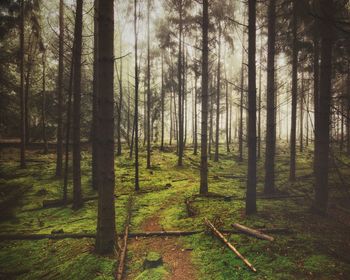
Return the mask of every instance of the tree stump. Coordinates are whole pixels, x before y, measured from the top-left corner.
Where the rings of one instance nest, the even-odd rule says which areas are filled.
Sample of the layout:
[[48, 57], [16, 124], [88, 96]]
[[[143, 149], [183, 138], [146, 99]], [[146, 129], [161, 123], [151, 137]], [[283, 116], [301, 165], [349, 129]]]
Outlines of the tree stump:
[[162, 258], [160, 254], [156, 252], [149, 252], [147, 255], [146, 259], [144, 260], [143, 267], [145, 269], [155, 268], [162, 265], [163, 263], [163, 262]]

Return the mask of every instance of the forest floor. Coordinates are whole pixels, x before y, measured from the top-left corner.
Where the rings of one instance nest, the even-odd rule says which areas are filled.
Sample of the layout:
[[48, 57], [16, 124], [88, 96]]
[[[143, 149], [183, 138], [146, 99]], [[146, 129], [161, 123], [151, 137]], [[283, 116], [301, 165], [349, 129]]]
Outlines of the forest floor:
[[[126, 215], [126, 205], [129, 197], [134, 196], [131, 214], [130, 232], [182, 230], [204, 230], [203, 220], [208, 217], [218, 228], [231, 229], [231, 223], [238, 223], [255, 228], [288, 228], [292, 232], [288, 234], [272, 234], [276, 241], [271, 242], [257, 239], [241, 234], [231, 234], [226, 237], [257, 269], [256, 273], [249, 270], [240, 259], [217, 239], [207, 232], [181, 237], [147, 237], [129, 238], [126, 265], [125, 279], [150, 280], [173, 279], [206, 279], [350, 279], [350, 219], [349, 186], [344, 186], [350, 179], [350, 158], [338, 152], [337, 170], [332, 165], [329, 214], [326, 218], [314, 214], [310, 209], [313, 194], [312, 151], [307, 150], [297, 156], [297, 181], [291, 185], [288, 181], [289, 169], [289, 150], [279, 146], [276, 162], [276, 185], [280, 193], [287, 195], [305, 195], [284, 199], [257, 199], [258, 214], [246, 217], [244, 209], [246, 159], [241, 163], [237, 162], [236, 151], [227, 155], [222, 146], [219, 163], [209, 160], [209, 190], [213, 193], [235, 197], [229, 200], [200, 197], [193, 200], [192, 205], [196, 213], [192, 218], [188, 216], [185, 205], [185, 199], [199, 193], [199, 155], [195, 156], [190, 148], [185, 150], [184, 167], [176, 167], [177, 157], [173, 148], [161, 153], [156, 147], [152, 150], [152, 169], [146, 170], [145, 150], [141, 149], [140, 187], [143, 192], [136, 194], [133, 190], [134, 179], [133, 162], [128, 156], [126, 146], [122, 157], [116, 157], [116, 221], [118, 234], [123, 232]], [[55, 177], [55, 153], [44, 155], [38, 150], [28, 151], [28, 164], [26, 169], [20, 169], [18, 163], [18, 150], [14, 148], [3, 148], [0, 152], [0, 234], [30, 234], [49, 233], [62, 230], [66, 233], [96, 233], [97, 200], [86, 201], [82, 209], [74, 211], [70, 207], [42, 208], [43, 200], [61, 198], [62, 182]], [[101, 257], [93, 253], [94, 238], [83, 239], [0, 241], [0, 279], [113, 279], [116, 271], [116, 256]], [[82, 184], [84, 197], [96, 196], [96, 192], [91, 188], [91, 158], [89, 150], [82, 153]], [[162, 256], [163, 265], [150, 269], [143, 269], [143, 262], [148, 252], [157, 252]], [[263, 160], [258, 160], [258, 195], [263, 191]]]

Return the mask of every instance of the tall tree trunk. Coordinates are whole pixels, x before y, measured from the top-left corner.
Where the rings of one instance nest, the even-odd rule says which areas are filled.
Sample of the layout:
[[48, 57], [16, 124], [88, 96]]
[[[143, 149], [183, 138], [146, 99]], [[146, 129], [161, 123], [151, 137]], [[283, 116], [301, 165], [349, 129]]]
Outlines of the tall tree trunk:
[[98, 152], [98, 22], [99, 0], [94, 0], [94, 54], [93, 60], [94, 58], [93, 67], [93, 85], [92, 108], [92, 185], [93, 189], [98, 190], [99, 181], [98, 174], [99, 161]]
[[301, 154], [303, 152], [303, 148], [304, 128], [304, 89], [305, 91], [304, 82], [304, 69], [301, 69], [301, 91], [299, 97], [300, 108], [299, 109], [300, 113], [299, 114], [300, 120], [299, 118], [300, 124], [300, 131], [299, 142], [300, 140], [299, 149]]
[[42, 130], [43, 146], [43, 150], [44, 154], [47, 154], [48, 152], [48, 146], [46, 128], [46, 51], [44, 50], [42, 54], [42, 100], [42, 125]]
[[228, 88], [228, 83], [226, 78], [226, 107], [226, 130], [226, 149], [228, 154], [230, 151], [230, 147], [229, 130], [229, 105]]
[[341, 98], [340, 101], [340, 150], [342, 153], [344, 146], [344, 112], [345, 114], [344, 105], [344, 98]]
[[61, 178], [62, 174], [63, 150], [63, 124], [62, 126], [63, 120], [63, 95], [64, 85], [63, 81], [64, 63], [64, 0], [60, 0], [59, 5], [59, 53], [58, 72], [57, 95], [57, 132], [56, 155], [56, 176]]
[[[120, 59], [120, 65], [119, 84], [119, 98], [118, 111], [117, 130], [117, 156], [120, 156], [122, 153], [121, 135], [122, 117], [123, 94], [123, 59]], [[120, 28], [120, 56], [122, 56], [122, 31]]]
[[161, 143], [160, 150], [163, 151], [164, 149], [164, 119], [165, 101], [164, 82], [164, 54], [162, 51], [161, 60]]
[[[127, 112], [127, 143], [129, 147], [130, 148], [131, 148], [130, 141], [130, 115], [131, 109], [130, 111], [131, 101], [130, 85], [129, 78], [129, 70], [128, 73], [127, 77], [128, 89], [128, 98], [127, 105], [128, 103]], [[129, 64], [128, 66], [128, 71], [129, 69]]]
[[80, 133], [80, 123], [81, 101], [81, 64], [82, 42], [82, 18], [83, 0], [77, 0], [76, 14], [75, 23], [74, 38], [76, 45], [74, 49], [75, 53], [74, 58], [74, 67], [73, 96], [73, 139], [73, 209], [79, 209], [83, 205], [81, 186], [81, 156]]
[[330, 131], [329, 127], [330, 123], [330, 116], [332, 76], [332, 62], [333, 24], [333, 0], [325, 0], [321, 2], [321, 16], [322, 20], [320, 20], [321, 44], [320, 90], [319, 107], [319, 124], [323, 124], [318, 126], [319, 132], [317, 141], [319, 145], [319, 152], [318, 157], [319, 163], [316, 171], [315, 198], [314, 208], [321, 214], [325, 214], [327, 210], [328, 196], [329, 149], [330, 139]]
[[306, 100], [306, 133], [305, 146], [308, 147], [309, 143], [309, 113], [310, 115], [309, 110], [310, 96], [309, 91], [310, 87], [309, 82], [310, 79], [308, 79], [307, 89]]
[[264, 194], [273, 193], [275, 190], [275, 153], [276, 139], [275, 98], [275, 44], [276, 34], [275, 30], [276, 20], [276, 0], [270, 0], [268, 10], [268, 43], [267, 66], [267, 107], [266, 130], [266, 143], [265, 166], [265, 175]]
[[200, 194], [208, 194], [208, 149], [207, 145], [208, 139], [207, 135], [208, 125], [208, 75], [208, 57], [209, 53], [208, 40], [209, 18], [208, 11], [208, 0], [203, 0], [202, 31], [202, 93], [201, 116], [201, 153], [200, 176]]
[[100, 162], [99, 175], [101, 182], [99, 186], [98, 211], [98, 222], [96, 236], [96, 242], [95, 247], [97, 252], [101, 254], [112, 253], [114, 252], [116, 241], [115, 216], [114, 190], [115, 186], [114, 155], [114, 92], [113, 88], [114, 72], [114, 9], [112, 0], [99, 0], [98, 21], [98, 58], [99, 70], [98, 74], [99, 96], [98, 95], [99, 102], [98, 117], [99, 121], [98, 128], [98, 136], [99, 152], [103, 161]]
[[298, 68], [298, 51], [299, 53], [298, 44], [298, 40], [297, 36], [298, 26], [297, 4], [298, 0], [293, 0], [293, 12], [292, 25], [293, 23], [292, 30], [293, 35], [292, 64], [292, 98], [291, 121], [290, 145], [290, 170], [289, 181], [295, 181], [296, 173], [296, 132], [297, 102], [297, 98], [298, 84], [297, 80]]
[[349, 156], [350, 154], [350, 61], [348, 61], [348, 65], [347, 80], [347, 102], [346, 123], [347, 145], [347, 152]]
[[215, 150], [214, 161], [217, 162], [219, 161], [219, 139], [220, 119], [220, 101], [221, 81], [221, 31], [221, 26], [219, 23], [218, 49], [218, 60], [217, 79], [217, 86], [216, 105], [216, 125], [215, 144]]
[[198, 99], [197, 84], [198, 78], [197, 74], [195, 74], [195, 78], [194, 95], [194, 155], [197, 155], [198, 145], [197, 127], [197, 97]]
[[[319, 64], [319, 55], [320, 57], [319, 48], [319, 38], [318, 29], [317, 31], [318, 26], [316, 22], [316, 26], [314, 29], [313, 48], [313, 72], [314, 76], [313, 79], [313, 88], [314, 110], [314, 157], [313, 167], [314, 175], [316, 175], [318, 167], [319, 161], [318, 156], [318, 152], [319, 146], [317, 142], [319, 129], [319, 73], [320, 69]], [[316, 18], [315, 21], [318, 22]]]
[[[71, 112], [73, 92], [74, 68], [74, 63], [75, 47], [76, 43], [74, 39], [72, 50], [72, 55], [70, 69], [70, 75], [68, 93], [68, 102], [66, 110], [67, 111], [66, 116], [66, 130], [65, 149], [65, 153], [64, 174], [63, 197], [63, 200], [65, 204], [67, 202], [68, 186], [68, 179], [69, 157], [70, 138], [71, 120]], [[98, 173], [97, 175], [96, 179], [97, 177], [98, 179]]]
[[134, 0], [134, 28], [135, 50], [135, 82], [135, 96], [134, 117], [134, 124], [135, 130], [134, 128], [135, 138], [135, 186], [135, 191], [139, 191], [139, 163], [138, 144], [139, 140], [138, 129], [138, 104], [139, 92], [138, 94], [139, 86], [138, 68], [137, 55], [138, 48], [137, 43], [137, 0]]
[[247, 182], [246, 205], [246, 214], [252, 214], [256, 212], [256, 0], [248, 0], [248, 12], [249, 16], [248, 33], [249, 44], [248, 49], [248, 67], [249, 71], [248, 76], [248, 165]]
[[172, 98], [173, 100], [172, 96], [173, 94], [171, 91], [170, 94], [170, 124], [169, 139], [169, 143], [170, 147], [172, 145], [173, 131], [173, 116], [172, 103], [173, 105]]
[[147, 169], [151, 169], [151, 98], [150, 79], [150, 28], [150, 0], [147, 0]]
[[[238, 136], [239, 144], [238, 142], [239, 148], [239, 161], [242, 162], [243, 160], [243, 114], [244, 86], [244, 70], [245, 64], [244, 66], [245, 54], [244, 44], [245, 42], [245, 31], [243, 28], [242, 41], [242, 56], [241, 71], [241, 75], [240, 88], [241, 86], [240, 93], [240, 107], [239, 130]], [[243, 23], [245, 23], [245, 12], [244, 15]]]
[[183, 10], [182, 0], [180, 0], [179, 3], [179, 35], [178, 56], [178, 121], [178, 127], [179, 131], [178, 136], [178, 166], [182, 166], [183, 154], [183, 113], [182, 108], [183, 110], [182, 91], [182, 38], [183, 26], [182, 19], [183, 13], [182, 8]]
[[263, 48], [262, 39], [263, 35], [261, 30], [260, 35], [260, 47], [259, 62], [260, 60], [259, 67], [259, 84], [258, 103], [258, 141], [257, 146], [258, 144], [257, 153], [257, 158], [260, 159], [261, 157], [261, 105], [262, 101], [261, 97], [262, 93], [262, 61], [263, 63], [262, 54]]
[[212, 159], [212, 153], [213, 135], [213, 110], [214, 100], [214, 96], [213, 91], [214, 93], [214, 88], [211, 81], [211, 87], [210, 85], [211, 90], [210, 99], [210, 119], [209, 130], [210, 128], [209, 135], [209, 148], [208, 146], [209, 154], [209, 158]]
[[26, 145], [25, 141], [26, 137], [25, 120], [25, 101], [24, 78], [24, 31], [25, 33], [24, 27], [24, 23], [25, 19], [24, 12], [25, 7], [24, 6], [24, 0], [21, 0], [20, 5], [21, 3], [20, 12], [20, 66], [20, 104], [21, 116], [20, 133], [21, 137], [20, 154], [20, 167], [25, 169], [26, 165]]

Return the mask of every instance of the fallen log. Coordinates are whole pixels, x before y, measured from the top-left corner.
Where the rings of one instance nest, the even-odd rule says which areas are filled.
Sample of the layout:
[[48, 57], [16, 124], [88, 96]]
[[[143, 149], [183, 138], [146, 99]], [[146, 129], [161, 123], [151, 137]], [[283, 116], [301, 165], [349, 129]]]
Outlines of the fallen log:
[[[62, 233], [60, 234], [0, 234], [0, 241], [11, 240], [30, 240], [53, 239], [66, 239], [70, 238], [74, 239], [89, 238], [96, 238], [96, 233]], [[194, 230], [190, 231], [163, 231], [141, 232], [128, 232], [128, 238], [147, 237], [173, 237], [186, 236], [203, 233], [205, 230]], [[285, 228], [260, 228], [259, 231], [263, 233], [288, 234], [292, 233], [291, 229]], [[228, 230], [224, 229], [220, 231], [224, 234], [242, 234], [242, 232], [235, 230]], [[118, 236], [123, 237], [120, 233]]]
[[250, 262], [242, 255], [240, 253], [232, 244], [228, 242], [228, 241], [221, 232], [217, 230], [213, 224], [207, 219], [205, 219], [205, 223], [209, 229], [213, 232], [213, 234], [223, 242], [224, 242], [226, 246], [238, 256], [253, 272], [256, 272], [256, 270]]
[[124, 269], [126, 256], [127, 250], [127, 242], [129, 234], [129, 227], [131, 218], [132, 202], [133, 201], [132, 196], [130, 196], [128, 201], [127, 208], [127, 215], [125, 225], [124, 235], [123, 240], [123, 244], [120, 255], [119, 254], [118, 268], [116, 274], [116, 278], [117, 280], [121, 280], [123, 276]]
[[253, 229], [250, 228], [237, 223], [233, 223], [235, 224], [232, 224], [232, 227], [242, 232], [255, 237], [259, 239], [261, 239], [270, 241], [274, 241], [274, 238], [261, 232], [257, 230]]

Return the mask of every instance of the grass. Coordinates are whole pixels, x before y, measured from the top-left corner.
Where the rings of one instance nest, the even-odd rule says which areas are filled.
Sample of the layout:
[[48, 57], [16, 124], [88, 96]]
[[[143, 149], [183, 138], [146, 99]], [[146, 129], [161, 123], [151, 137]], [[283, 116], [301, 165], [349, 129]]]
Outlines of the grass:
[[[177, 157], [173, 152], [161, 153], [154, 147], [152, 157], [152, 169], [146, 170], [145, 151], [141, 148], [140, 159], [140, 185], [142, 190], [160, 189], [170, 183], [171, 188], [135, 195], [130, 231], [141, 231], [143, 223], [151, 217], [158, 216], [161, 227], [167, 230], [191, 230], [204, 228], [202, 220], [206, 217], [215, 221], [218, 226], [228, 228], [231, 223], [236, 222], [255, 227], [289, 227], [295, 231], [290, 235], [275, 235], [277, 241], [271, 242], [259, 240], [243, 235], [232, 235], [227, 237], [256, 268], [258, 272], [253, 273], [230, 251], [224, 247], [222, 243], [207, 233], [198, 234], [181, 238], [184, 247], [191, 250], [192, 262], [198, 272], [198, 279], [350, 279], [349, 259], [350, 233], [348, 227], [332, 217], [319, 217], [310, 212], [310, 201], [304, 199], [284, 200], [257, 200], [258, 214], [247, 217], [244, 212], [244, 200], [219, 201], [204, 197], [193, 203], [199, 214], [194, 217], [188, 218], [184, 202], [185, 198], [198, 193], [199, 185], [199, 172], [195, 162], [199, 163], [199, 156], [194, 156], [191, 150], [186, 150], [183, 167], [176, 167]], [[0, 205], [6, 205], [7, 213], [0, 216], [0, 233], [49, 233], [54, 230], [62, 230], [69, 233], [92, 232], [96, 230], [97, 201], [86, 202], [81, 210], [73, 211], [69, 206], [47, 209], [41, 209], [43, 200], [60, 198], [62, 191], [62, 182], [54, 177], [55, 169], [55, 154], [44, 155], [36, 151], [29, 152], [29, 161], [26, 169], [20, 169], [16, 158], [17, 150], [5, 148], [2, 152], [3, 158], [0, 168]], [[94, 239], [77, 240], [65, 239], [66, 240], [8, 241], [0, 243], [0, 277], [20, 279], [113, 279], [116, 265], [115, 256], [100, 257], [93, 253]], [[233, 154], [227, 155], [222, 149], [220, 162], [209, 161], [209, 188], [211, 192], [238, 197], [245, 197], [245, 179], [239, 178], [231, 179], [221, 176], [225, 174], [246, 176], [246, 162], [237, 163]], [[116, 158], [116, 194], [120, 195], [116, 201], [116, 217], [117, 231], [122, 232], [125, 219], [125, 207], [129, 194], [133, 194], [133, 163], [125, 150], [123, 156]], [[280, 147], [276, 162], [276, 185], [279, 190], [294, 193], [307, 193], [312, 196], [313, 192], [313, 177], [301, 179], [292, 185], [288, 183], [288, 153], [284, 153], [286, 148]], [[165, 279], [171, 274], [166, 264], [157, 268], [142, 270], [143, 259], [135, 259], [136, 252], [129, 250], [127, 267], [129, 275], [135, 275], [134, 279]], [[97, 195], [91, 186], [91, 159], [89, 151], [83, 151], [82, 184], [84, 196]], [[312, 150], [297, 156], [297, 177], [312, 173]], [[258, 192], [263, 192], [263, 160], [258, 161]], [[341, 172], [345, 178], [350, 178], [350, 171], [343, 165]], [[337, 189], [331, 192], [331, 203], [340, 194]], [[339, 154], [340, 159], [348, 164], [350, 160], [344, 154]], [[337, 176], [331, 176], [331, 186], [337, 183]], [[15, 198], [12, 202], [8, 202], [11, 196]], [[71, 195], [71, 184], [68, 191]]]

